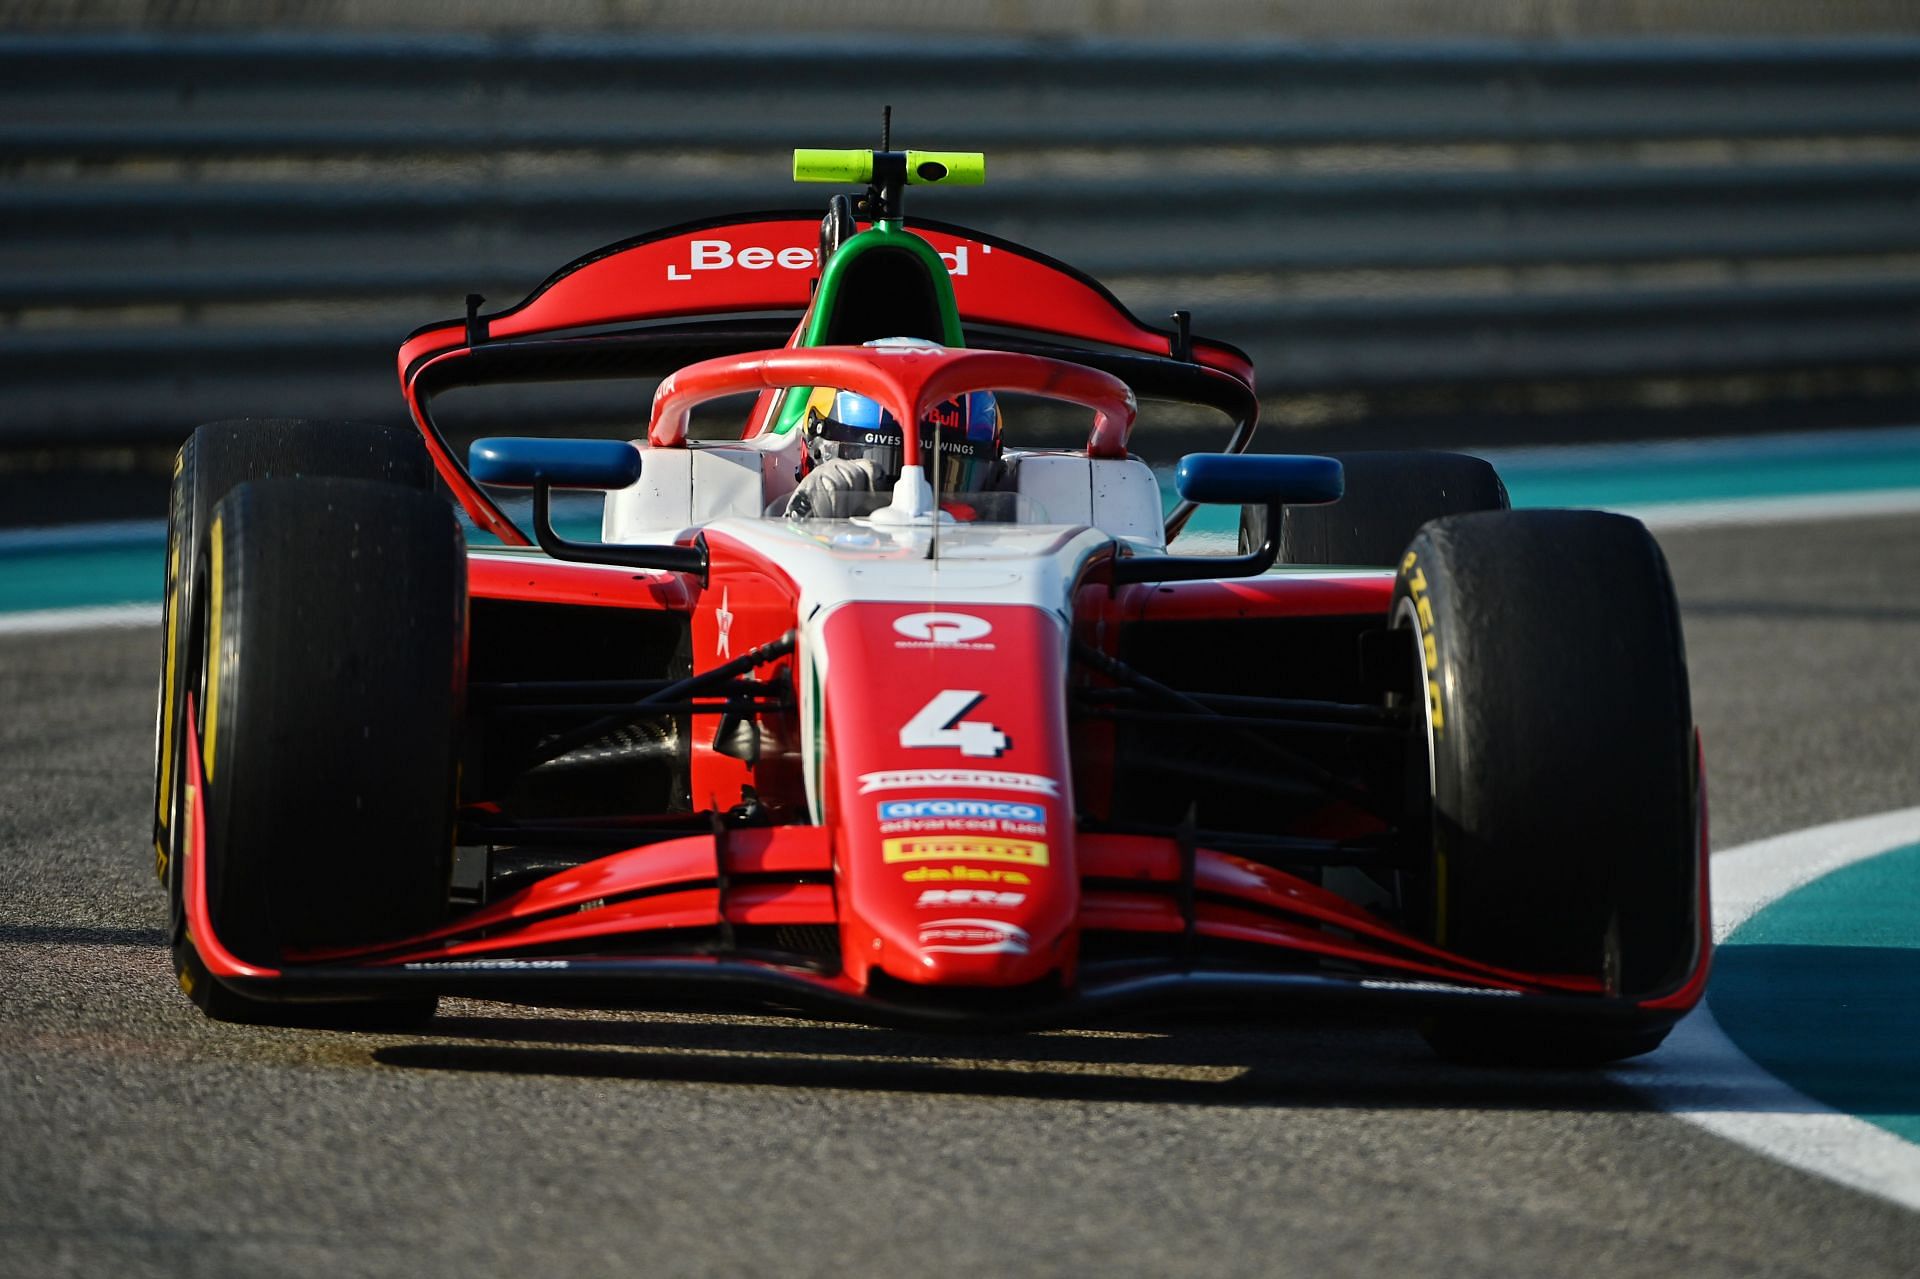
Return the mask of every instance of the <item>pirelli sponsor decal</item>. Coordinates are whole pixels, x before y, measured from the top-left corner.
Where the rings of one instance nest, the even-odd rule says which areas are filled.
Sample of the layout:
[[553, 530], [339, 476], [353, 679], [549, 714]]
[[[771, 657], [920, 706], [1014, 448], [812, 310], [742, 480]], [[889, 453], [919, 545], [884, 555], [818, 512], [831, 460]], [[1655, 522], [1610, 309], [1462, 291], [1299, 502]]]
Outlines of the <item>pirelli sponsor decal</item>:
[[1048, 866], [1048, 845], [1038, 841], [965, 835], [925, 835], [884, 839], [882, 846], [883, 860], [888, 863], [950, 859], [1005, 862], [1034, 867]]

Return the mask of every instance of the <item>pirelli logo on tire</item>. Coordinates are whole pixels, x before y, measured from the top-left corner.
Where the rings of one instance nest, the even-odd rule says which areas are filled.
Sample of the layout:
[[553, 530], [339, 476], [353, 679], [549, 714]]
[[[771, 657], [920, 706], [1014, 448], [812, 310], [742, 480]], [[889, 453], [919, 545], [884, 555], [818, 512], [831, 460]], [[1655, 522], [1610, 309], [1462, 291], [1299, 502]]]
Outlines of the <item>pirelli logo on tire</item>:
[[1048, 866], [1048, 845], [1043, 842], [1014, 839], [957, 835], [930, 835], [884, 839], [882, 846], [883, 862], [894, 863], [929, 860], [996, 861], [1036, 867]]
[[1425, 673], [1431, 728], [1437, 734], [1443, 731], [1444, 723], [1437, 643], [1434, 631], [1434, 612], [1429, 592], [1429, 584], [1422, 569], [1418, 566], [1416, 553], [1408, 550], [1399, 568], [1416, 615]]

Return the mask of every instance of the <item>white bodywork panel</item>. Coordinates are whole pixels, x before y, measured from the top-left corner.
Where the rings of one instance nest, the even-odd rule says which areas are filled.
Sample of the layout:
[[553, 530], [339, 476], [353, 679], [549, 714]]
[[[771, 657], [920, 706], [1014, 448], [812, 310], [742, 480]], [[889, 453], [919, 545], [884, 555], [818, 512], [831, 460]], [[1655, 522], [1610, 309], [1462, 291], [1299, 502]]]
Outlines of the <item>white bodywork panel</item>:
[[1138, 459], [1093, 459], [1079, 451], [1009, 451], [1005, 459], [1014, 490], [1040, 504], [1050, 523], [1088, 525], [1142, 547], [1164, 548], [1164, 531], [1158, 486], [1150, 468]]
[[[607, 494], [601, 538], [616, 543], [665, 543], [675, 541], [685, 529], [727, 518], [754, 518], [795, 487], [802, 445], [798, 432], [723, 443], [697, 442], [683, 448], [652, 448], [643, 441], [633, 442], [642, 455], [642, 476], [633, 486]], [[1138, 459], [1091, 459], [1082, 452], [1062, 451], [1011, 451], [1005, 456], [1010, 488], [1040, 505], [1048, 524], [1089, 526], [1143, 549], [1165, 548], [1159, 489], [1150, 467]]]
[[695, 442], [683, 448], [653, 448], [643, 440], [632, 442], [642, 455], [641, 477], [634, 485], [608, 493], [603, 514], [602, 540], [623, 543], [670, 543], [685, 529], [727, 517], [756, 518], [770, 503], [794, 489], [802, 445], [797, 433], [782, 435], [765, 434], [750, 440], [719, 443]]

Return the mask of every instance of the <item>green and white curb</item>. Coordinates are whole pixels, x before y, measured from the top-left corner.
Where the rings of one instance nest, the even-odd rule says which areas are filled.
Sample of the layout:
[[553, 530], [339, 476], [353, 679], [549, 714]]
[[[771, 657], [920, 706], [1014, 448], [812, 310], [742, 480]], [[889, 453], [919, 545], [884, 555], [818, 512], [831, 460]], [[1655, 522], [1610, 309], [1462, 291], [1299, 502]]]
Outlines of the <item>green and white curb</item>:
[[[1819, 891], [1820, 881], [1885, 854], [1901, 856], [1920, 841], [1920, 806], [1803, 830], [1718, 853], [1711, 862], [1715, 943], [1728, 942], [1704, 1006], [1683, 1020], [1660, 1050], [1612, 1072], [1614, 1078], [1635, 1088], [1662, 1110], [1778, 1161], [1920, 1212], [1920, 1147], [1881, 1125], [1835, 1108], [1760, 1067], [1728, 1034], [1714, 1015], [1716, 997], [1722, 1001], [1733, 1033], [1748, 1035], [1756, 1051], [1790, 1041], [1806, 1011], [1784, 1001], [1770, 1008], [1764, 1034], [1754, 1034], [1755, 995], [1751, 990], [1720, 992], [1719, 982], [1737, 983], [1746, 925], [1800, 890]], [[1767, 1053], [1774, 1060], [1799, 1057], [1791, 1077], [1814, 1088], [1831, 1079], [1836, 1059], [1850, 1060], [1857, 1068], [1847, 1090], [1877, 1082], [1858, 1078], [1859, 1068], [1877, 1073], [1900, 1069], [1899, 1056], [1920, 1039], [1920, 1024], [1908, 1024], [1908, 1038], [1890, 1043], [1885, 1035], [1801, 1046], [1817, 1053]], [[1812, 992], [1829, 1010], [1845, 1006], [1855, 993], [1841, 986]], [[1920, 918], [1904, 919], [1903, 948], [1920, 956]], [[1903, 991], [1911, 1023], [1920, 1023], [1920, 988]], [[1858, 940], [1883, 944], [1896, 939], [1871, 930], [1852, 934]], [[1873, 902], [1852, 902], [1853, 909], [1885, 921]], [[1901, 891], [1920, 897], [1920, 887], [1907, 882]], [[1809, 1060], [1817, 1060], [1821, 1070], [1804, 1071]], [[1908, 1097], [1918, 1085], [1904, 1080]], [[1903, 1125], [1911, 1116], [1887, 1116]]]

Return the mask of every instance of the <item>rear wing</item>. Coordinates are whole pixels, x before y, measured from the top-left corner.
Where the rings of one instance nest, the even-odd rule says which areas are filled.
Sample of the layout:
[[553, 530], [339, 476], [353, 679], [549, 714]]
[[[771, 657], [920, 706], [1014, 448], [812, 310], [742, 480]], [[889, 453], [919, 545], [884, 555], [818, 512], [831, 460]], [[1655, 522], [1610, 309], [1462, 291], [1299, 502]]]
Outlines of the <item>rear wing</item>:
[[[650, 360], [672, 367], [720, 354], [787, 344], [811, 305], [820, 270], [821, 218], [807, 212], [770, 212], [691, 223], [618, 242], [564, 266], [524, 300], [500, 312], [481, 313], [473, 296], [468, 317], [420, 328], [402, 345], [397, 366], [408, 409], [440, 474], [476, 523], [513, 545], [529, 540], [474, 483], [433, 422], [427, 403], [439, 389], [489, 380], [502, 362], [558, 373], [571, 361], [578, 377], [610, 376], [621, 366], [608, 358], [611, 326], [666, 321], [624, 341], [651, 349]], [[1197, 386], [1200, 402], [1214, 402], [1237, 423], [1227, 451], [1244, 449], [1257, 419], [1251, 361], [1232, 345], [1191, 336], [1184, 313], [1176, 313], [1177, 327], [1163, 330], [1144, 324], [1096, 280], [1048, 256], [984, 233], [939, 222], [908, 220], [905, 228], [930, 243], [946, 265], [960, 319], [965, 327], [1041, 336], [1032, 353], [1072, 360], [1078, 348], [1094, 363], [1154, 366]], [[1170, 519], [1169, 536], [1183, 523], [1192, 506], [1183, 502]]]
[[[802, 313], [808, 308], [819, 269], [820, 217], [813, 213], [777, 212], [692, 223], [630, 239], [589, 254], [562, 268], [523, 301], [505, 310], [417, 330], [402, 347], [398, 363], [403, 383], [416, 362], [451, 349], [501, 339], [558, 336], [578, 328], [666, 319], [767, 312]], [[1097, 281], [1048, 256], [984, 233], [942, 223], [909, 219], [906, 227], [930, 243], [946, 262], [962, 322], [1199, 363], [1252, 385], [1253, 369], [1245, 354], [1225, 343], [1190, 338], [1182, 329], [1159, 329], [1142, 323]]]

